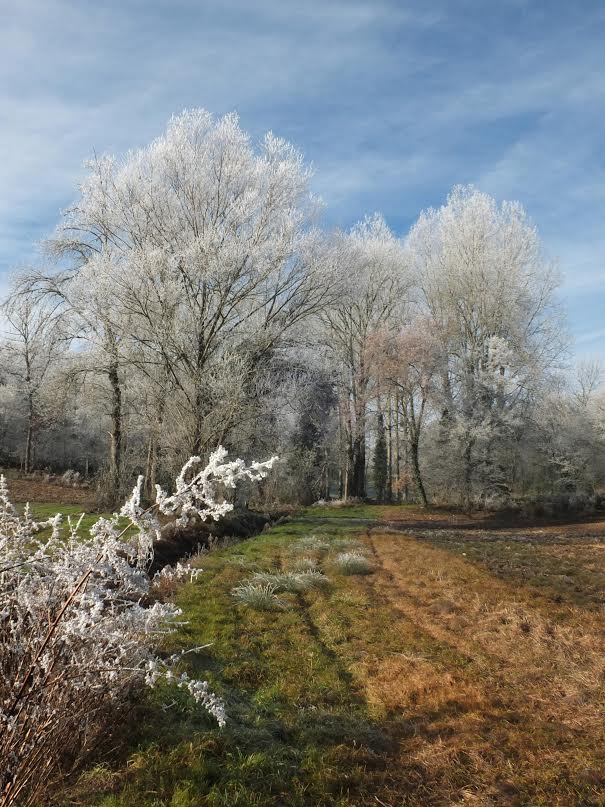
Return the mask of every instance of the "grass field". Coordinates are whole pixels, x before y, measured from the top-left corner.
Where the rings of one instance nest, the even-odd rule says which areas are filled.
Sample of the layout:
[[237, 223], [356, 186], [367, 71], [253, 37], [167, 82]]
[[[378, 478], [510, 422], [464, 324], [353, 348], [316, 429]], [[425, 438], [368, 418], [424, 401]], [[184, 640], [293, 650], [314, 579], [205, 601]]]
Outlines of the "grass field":
[[[248, 541], [210, 554], [204, 560], [205, 573], [181, 589], [177, 599], [188, 622], [170, 641], [167, 651], [213, 643], [208, 649], [188, 656], [190, 673], [208, 678], [227, 703], [229, 725], [221, 731], [169, 689], [155, 691], [117, 731], [109, 752], [62, 797], [61, 804], [130, 807], [361, 805], [605, 805], [605, 524], [497, 529], [444, 514], [428, 515], [412, 509], [363, 507], [363, 514], [341, 510], [336, 515], [312, 512]], [[313, 559], [331, 580], [329, 586], [280, 596], [285, 607], [264, 611], [234, 602], [231, 589], [257, 572], [294, 569], [303, 559]], [[343, 575], [334, 562], [339, 553], [358, 545], [371, 562], [372, 574]], [[371, 519], [367, 524], [347, 521], [346, 517]]]

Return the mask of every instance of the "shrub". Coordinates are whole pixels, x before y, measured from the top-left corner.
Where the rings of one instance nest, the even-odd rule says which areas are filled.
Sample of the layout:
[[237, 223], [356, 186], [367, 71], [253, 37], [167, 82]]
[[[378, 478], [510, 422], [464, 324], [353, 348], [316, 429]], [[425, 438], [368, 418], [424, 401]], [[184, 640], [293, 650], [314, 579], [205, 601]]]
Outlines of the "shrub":
[[[222, 517], [232, 506], [217, 499], [220, 487], [234, 487], [238, 478], [263, 478], [274, 461], [245, 467], [243, 461], [225, 462], [226, 452], [220, 447], [203, 468], [199, 457], [189, 459], [176, 481], [176, 491], [171, 497], [158, 487], [156, 503], [145, 511], [141, 506], [142, 476], [122, 510], [109, 519], [98, 518], [85, 542], [77, 536], [81, 520], [62, 529], [60, 515], [40, 524], [32, 520], [28, 506], [21, 517], [10, 502], [4, 477], [0, 477], [0, 807], [40, 804], [49, 787], [80, 764], [124, 701], [142, 684], [153, 686], [163, 678], [186, 691], [222, 724], [226, 721], [222, 702], [209, 691], [207, 682], [191, 680], [186, 674], [175, 671], [181, 656], [159, 659], [152, 650], [157, 639], [174, 629], [179, 610], [173, 605], [155, 601], [148, 570], [160, 530], [155, 511], [175, 516], [182, 525], [193, 513], [204, 519]], [[36, 535], [44, 528], [51, 529], [51, 537], [42, 541]], [[129, 525], [121, 529], [124, 517]]]

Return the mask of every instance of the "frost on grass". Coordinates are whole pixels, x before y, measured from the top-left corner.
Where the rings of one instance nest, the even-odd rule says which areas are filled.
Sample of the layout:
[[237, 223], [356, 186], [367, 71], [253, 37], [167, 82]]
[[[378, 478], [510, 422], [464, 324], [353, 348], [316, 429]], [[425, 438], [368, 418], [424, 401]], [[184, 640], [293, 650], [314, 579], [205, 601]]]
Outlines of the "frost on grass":
[[302, 557], [294, 560], [293, 565], [294, 569], [299, 572], [306, 571], [310, 571], [317, 570], [318, 567], [316, 559], [309, 557]]
[[[142, 477], [125, 505], [109, 519], [99, 518], [84, 542], [77, 533], [82, 519], [63, 528], [60, 515], [44, 522], [34, 522], [28, 507], [20, 516], [10, 501], [5, 479], [0, 476], [0, 761], [0, 807], [39, 803], [50, 782], [77, 766], [105, 730], [113, 712], [141, 685], [153, 686], [160, 680], [167, 680], [186, 691], [223, 726], [226, 718], [222, 702], [210, 691], [207, 682], [193, 680], [177, 669], [182, 656], [160, 659], [153, 649], [163, 637], [176, 629], [181, 612], [173, 604], [160, 602], [154, 596], [154, 583], [147, 573], [160, 532], [157, 511], [174, 516], [182, 523], [192, 516], [218, 519], [233, 507], [221, 499], [221, 489], [234, 487], [238, 478], [262, 479], [276, 460], [246, 466], [243, 461], [226, 462], [226, 452], [220, 447], [205, 466], [197, 456], [188, 461], [176, 481], [176, 491], [170, 496], [158, 486], [155, 504], [145, 510], [141, 504]], [[155, 586], [171, 578], [190, 579], [199, 572], [182, 565], [156, 579]], [[41, 540], [39, 533], [50, 528], [51, 536]]]
[[275, 573], [263, 572], [259, 572], [251, 578], [250, 583], [254, 584], [269, 585], [273, 587], [275, 591], [279, 593], [283, 592], [292, 593], [302, 592], [314, 588], [325, 586], [328, 582], [328, 578], [319, 569], [306, 569], [308, 570], [293, 572], [279, 572]]
[[339, 572], [345, 575], [360, 575], [369, 574], [374, 570], [367, 557], [360, 552], [353, 551], [339, 554], [334, 561], [336, 567]]
[[310, 535], [312, 536], [305, 536], [292, 545], [292, 548], [296, 551], [301, 551], [305, 552], [312, 551], [326, 551], [330, 549], [330, 543], [322, 536]]
[[277, 595], [277, 591], [276, 587], [270, 583], [246, 581], [232, 589], [232, 595], [237, 602], [260, 610], [277, 610], [287, 608], [287, 603]]

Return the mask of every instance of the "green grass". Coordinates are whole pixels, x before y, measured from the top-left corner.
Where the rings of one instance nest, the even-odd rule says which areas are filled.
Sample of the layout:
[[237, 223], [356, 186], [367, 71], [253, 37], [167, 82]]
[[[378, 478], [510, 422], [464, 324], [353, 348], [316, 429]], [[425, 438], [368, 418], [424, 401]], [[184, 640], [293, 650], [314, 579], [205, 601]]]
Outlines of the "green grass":
[[[482, 536], [436, 530], [418, 540], [388, 529], [371, 532], [338, 516], [362, 509], [374, 519], [382, 510], [369, 506], [330, 511], [331, 521], [314, 525], [317, 508], [252, 539], [209, 554], [203, 560], [204, 574], [180, 589], [177, 598], [185, 622], [160, 650], [169, 653], [209, 644], [208, 649], [186, 656], [188, 674], [206, 679], [225, 701], [229, 724], [221, 730], [180, 692], [164, 686], [146, 695], [109, 741], [109, 752], [56, 802], [63, 807], [355, 807], [373, 804], [421, 806], [462, 803], [468, 793], [492, 799], [493, 804], [603, 804], [601, 694], [585, 687], [596, 680], [600, 660], [601, 622], [583, 619], [595, 604], [575, 591], [590, 581], [594, 590], [604, 574], [599, 549], [574, 543], [538, 546], [494, 533]], [[278, 575], [295, 568], [304, 557], [326, 572], [330, 583], [320, 588], [279, 593], [288, 607], [266, 612], [234, 601], [232, 588], [260, 573]], [[350, 577], [338, 572], [335, 559], [359, 541], [373, 564], [374, 574]], [[546, 629], [552, 624], [571, 648], [578, 637], [586, 659], [562, 651]], [[570, 599], [553, 603], [557, 575], [564, 577]], [[561, 692], [533, 656], [552, 661]], [[531, 634], [507, 616], [521, 610], [533, 625]], [[319, 540], [314, 548], [300, 539], [315, 534]]]
[[[225, 699], [230, 720], [223, 731], [189, 705], [186, 698], [165, 689], [155, 691], [141, 710], [127, 765], [123, 762], [117, 782], [114, 775], [90, 774], [94, 792], [86, 792], [86, 777], [75, 790], [85, 789], [81, 803], [106, 807], [144, 807], [209, 805], [227, 807], [263, 805], [356, 805], [371, 785], [370, 769], [383, 770], [389, 740], [369, 711], [348, 670], [349, 659], [342, 656], [342, 637], [324, 638], [313, 620], [326, 611], [337, 614], [351, 609], [345, 596], [351, 587], [348, 579], [333, 574], [330, 587], [283, 594], [290, 607], [268, 613], [235, 603], [230, 590], [250, 575], [250, 569], [269, 572], [290, 567], [299, 553], [289, 550], [307, 527], [295, 522], [204, 558], [204, 574], [182, 588], [177, 600], [187, 622], [163, 648], [168, 652], [213, 643], [209, 649], [188, 659], [188, 673], [209, 679], [215, 691]], [[175, 699], [178, 704], [166, 712], [161, 704]], [[335, 527], [328, 534], [337, 537], [343, 532]]]
[[[70, 517], [73, 523], [77, 522], [83, 512], [84, 514], [78, 530], [79, 537], [84, 538], [88, 536], [90, 528], [102, 517], [106, 518], [110, 518], [112, 514], [107, 512], [99, 513], [85, 513], [80, 505], [75, 505], [52, 503], [46, 503], [32, 502], [30, 505], [31, 516], [37, 521], [45, 521], [60, 512], [63, 516], [62, 526], [64, 530], [67, 531], [67, 518]], [[50, 537], [50, 529], [45, 529], [38, 534], [43, 537]], [[123, 526], [127, 526], [127, 519], [122, 519]], [[18, 510], [23, 511], [23, 505], [20, 505]]]
[[417, 509], [419, 505], [413, 504], [383, 505], [365, 504], [353, 504], [355, 505], [337, 506], [312, 506], [304, 508], [300, 511], [301, 516], [311, 518], [348, 518], [376, 520], [380, 520], [383, 516], [385, 510], [391, 513], [413, 509]]

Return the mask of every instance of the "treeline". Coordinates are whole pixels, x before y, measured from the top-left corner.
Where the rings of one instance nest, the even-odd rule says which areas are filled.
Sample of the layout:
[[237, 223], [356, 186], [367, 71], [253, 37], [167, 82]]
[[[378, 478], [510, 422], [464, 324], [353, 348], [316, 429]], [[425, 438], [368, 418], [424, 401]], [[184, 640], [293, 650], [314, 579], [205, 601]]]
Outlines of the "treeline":
[[142, 473], [147, 493], [173, 476], [190, 454], [207, 456], [219, 443], [245, 457], [281, 454], [281, 466], [258, 494], [269, 500], [311, 502], [318, 499], [374, 497], [382, 501], [458, 502], [467, 505], [501, 505], [520, 495], [592, 493], [602, 482], [605, 399], [600, 393], [601, 367], [594, 361], [565, 371], [568, 344], [564, 316], [557, 303], [558, 274], [544, 255], [537, 232], [518, 203], [500, 203], [471, 187], [454, 189], [441, 209], [424, 211], [403, 240], [394, 235], [380, 216], [366, 218], [348, 232], [328, 232], [319, 227], [320, 201], [310, 192], [311, 170], [291, 145], [270, 134], [254, 145], [232, 114], [218, 120], [196, 109], [173, 118], [163, 136], [121, 160], [105, 157], [91, 161], [77, 198], [43, 248], [41, 265], [16, 272], [4, 312], [5, 334], [1, 350], [1, 463], [30, 471], [72, 469], [95, 479], [104, 498], [114, 500]]

